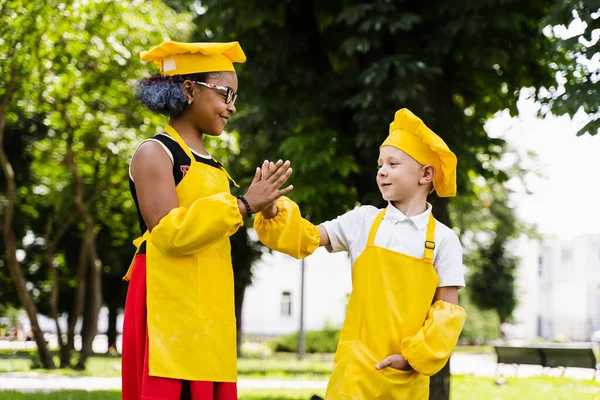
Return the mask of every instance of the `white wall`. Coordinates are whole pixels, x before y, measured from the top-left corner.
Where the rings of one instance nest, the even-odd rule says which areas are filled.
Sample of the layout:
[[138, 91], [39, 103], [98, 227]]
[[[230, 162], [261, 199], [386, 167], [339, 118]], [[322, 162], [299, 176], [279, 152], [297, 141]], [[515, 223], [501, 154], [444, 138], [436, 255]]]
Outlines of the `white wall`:
[[600, 327], [600, 319], [598, 307], [600, 300], [600, 235], [585, 235], [573, 240], [549, 240], [545, 242], [541, 254], [543, 259], [542, 274], [540, 281], [539, 313], [543, 320], [542, 329], [542, 336], [548, 339], [552, 339], [559, 335], [565, 335], [571, 340], [585, 341], [590, 340], [591, 333]]
[[517, 306], [513, 315], [515, 321], [513, 329], [511, 331], [511, 338], [522, 339], [534, 339], [537, 335], [538, 302], [539, 296], [540, 282], [538, 270], [539, 263], [540, 249], [539, 241], [523, 236], [517, 241], [514, 253], [519, 259], [516, 275], [515, 286], [517, 302]]
[[[279, 253], [266, 253], [255, 266], [253, 284], [246, 289], [243, 307], [243, 332], [249, 334], [277, 335], [297, 332], [299, 328], [300, 306], [301, 261]], [[305, 260], [305, 302], [304, 325], [306, 330], [318, 330], [329, 324], [340, 328], [345, 315], [347, 297], [351, 291], [351, 274], [350, 261], [346, 253], [329, 254], [324, 248], [320, 248]], [[290, 292], [292, 304], [292, 316], [284, 316], [281, 312], [282, 295], [284, 291]]]

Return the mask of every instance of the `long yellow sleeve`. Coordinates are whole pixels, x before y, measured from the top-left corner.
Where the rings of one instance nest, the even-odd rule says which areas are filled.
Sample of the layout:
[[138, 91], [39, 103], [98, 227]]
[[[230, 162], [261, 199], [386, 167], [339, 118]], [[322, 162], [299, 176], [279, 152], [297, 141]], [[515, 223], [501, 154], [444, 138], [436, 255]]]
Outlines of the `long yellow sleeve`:
[[461, 307], [438, 299], [430, 308], [423, 327], [414, 336], [403, 338], [401, 345], [401, 354], [409, 363], [414, 369], [422, 374], [430, 376], [435, 374], [443, 368], [455, 347], [465, 322], [466, 318], [466, 311]]
[[277, 201], [278, 213], [274, 218], [267, 219], [260, 213], [255, 216], [254, 227], [262, 243], [266, 246], [272, 249], [289, 255], [298, 259], [304, 258], [313, 253], [319, 245], [320, 239], [320, 234], [317, 227], [302, 217], [298, 205], [287, 197], [282, 197]]
[[238, 208], [237, 199], [229, 193], [221, 193], [215, 195], [199, 199], [193, 202], [189, 208], [179, 207], [172, 210], [158, 222], [150, 234], [150, 240], [155, 247], [165, 255], [174, 256], [186, 255], [211, 244], [224, 237], [228, 237], [235, 233], [244, 222]]

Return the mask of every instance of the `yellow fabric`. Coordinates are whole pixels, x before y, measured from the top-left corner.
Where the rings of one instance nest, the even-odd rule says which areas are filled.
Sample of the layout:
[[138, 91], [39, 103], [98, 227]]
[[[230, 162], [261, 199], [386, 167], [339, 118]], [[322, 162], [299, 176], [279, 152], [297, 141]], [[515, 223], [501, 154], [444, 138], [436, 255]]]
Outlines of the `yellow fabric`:
[[317, 227], [302, 217], [298, 205], [287, 197], [282, 197], [277, 201], [278, 213], [274, 218], [266, 219], [261, 212], [255, 216], [254, 223], [254, 227], [262, 243], [266, 246], [272, 249], [289, 255], [298, 259], [304, 258], [313, 253], [319, 245], [320, 239], [320, 234]]
[[444, 366], [448, 360], [458, 340], [466, 319], [466, 313], [464, 309], [457, 305], [446, 302], [440, 300], [435, 302], [431, 307], [424, 325], [416, 335], [404, 338], [401, 344], [402, 354], [414, 369], [425, 375], [431, 376], [440, 371]]
[[140, 57], [142, 61], [153, 61], [160, 70], [163, 75], [168, 75], [223, 71], [235, 71], [233, 63], [245, 63], [246, 57], [241, 47], [238, 42], [218, 43], [203, 42], [197, 43], [185, 43], [166, 41], [148, 51], [141, 52]]
[[[366, 248], [353, 265], [352, 272], [352, 291], [334, 362], [333, 370], [326, 392], [326, 400], [371, 400], [375, 399], [414, 400], [427, 400], [429, 395], [429, 377], [416, 371], [402, 371], [389, 368], [376, 370], [375, 365], [391, 354], [401, 354], [401, 343], [404, 338], [414, 336], [422, 328], [440, 280], [432, 265], [432, 253], [424, 248], [424, 258], [416, 258], [374, 245], [374, 239], [386, 210], [382, 210], [371, 227]], [[430, 216], [426, 237], [428, 241], [434, 242], [435, 220]]]
[[149, 375], [178, 379], [223, 382], [237, 382], [236, 341], [236, 323], [234, 301], [234, 284], [229, 237], [242, 225], [242, 218], [237, 205], [237, 199], [229, 193], [229, 183], [227, 175], [223, 170], [196, 161], [186, 144], [172, 127], [168, 126], [164, 131], [178, 142], [191, 159], [191, 164], [187, 173], [176, 189], [180, 206], [162, 218], [152, 231], [133, 242], [138, 246], [146, 239], [147, 297], [147, 315], [149, 346]]
[[456, 174], [457, 158], [444, 141], [423, 123], [423, 121], [406, 108], [396, 111], [394, 121], [390, 124], [389, 135], [380, 147], [387, 146], [393, 146], [403, 151], [423, 165], [431, 164], [435, 166], [436, 172], [433, 183], [438, 196], [443, 197], [452, 197], [456, 195]]

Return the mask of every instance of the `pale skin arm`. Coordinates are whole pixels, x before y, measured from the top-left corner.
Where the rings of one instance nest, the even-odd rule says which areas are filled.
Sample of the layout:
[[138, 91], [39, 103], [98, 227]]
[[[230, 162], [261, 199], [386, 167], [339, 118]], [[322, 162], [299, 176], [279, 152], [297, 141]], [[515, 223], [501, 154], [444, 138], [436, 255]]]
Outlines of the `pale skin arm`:
[[[270, 162], [265, 160], [261, 168], [262, 172], [263, 179], [267, 179], [273, 172], [283, 164], [282, 160], [277, 161], [276, 163]], [[319, 246], [328, 246], [331, 244], [330, 239], [326, 230], [322, 225], [318, 225], [317, 227], [320, 233], [320, 241]], [[269, 219], [275, 217], [278, 213], [276, 202], [274, 202], [266, 207], [262, 212], [265, 218]]]
[[[386, 368], [390, 368], [407, 371], [413, 369], [410, 365], [404, 358], [401, 354], [394, 354], [387, 357], [376, 365], [375, 368], [379, 370]], [[454, 286], [449, 287], [441, 287], [437, 288], [435, 296], [435, 301], [441, 300], [450, 303], [458, 305], [458, 287]]]

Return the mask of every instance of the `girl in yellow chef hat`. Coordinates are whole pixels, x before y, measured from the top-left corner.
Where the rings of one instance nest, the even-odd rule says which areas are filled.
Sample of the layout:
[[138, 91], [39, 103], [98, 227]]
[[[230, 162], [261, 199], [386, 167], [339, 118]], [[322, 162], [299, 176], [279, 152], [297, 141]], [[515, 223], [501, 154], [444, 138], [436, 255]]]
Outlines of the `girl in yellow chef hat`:
[[[318, 246], [326, 246], [329, 251], [347, 251], [351, 255], [353, 288], [334, 361], [333, 371], [326, 392], [326, 400], [373, 399], [414, 400], [429, 399], [429, 378], [444, 366], [456, 344], [466, 317], [464, 310], [458, 305], [458, 289], [464, 286], [462, 250], [458, 237], [450, 228], [435, 220], [426, 196], [434, 189], [441, 198], [456, 195], [456, 158], [443, 141], [409, 110], [403, 109], [397, 112], [390, 126], [389, 135], [381, 145], [376, 179], [383, 198], [389, 202], [387, 208], [379, 209], [372, 206], [359, 207], [335, 219], [316, 226], [301, 217], [298, 206], [284, 196], [257, 216], [254, 225], [261, 241], [269, 247], [298, 258], [309, 256]], [[269, 176], [269, 168], [263, 168], [263, 176]]]
[[234, 305], [234, 286], [229, 237], [243, 224], [243, 218], [263, 209], [293, 188], [279, 189], [292, 172], [288, 162], [277, 162], [274, 173], [262, 180], [260, 167], [245, 195], [237, 198], [231, 195], [229, 181], [233, 182], [222, 165], [208, 154], [202, 143], [203, 135], [219, 136], [235, 110], [238, 82], [233, 63], [242, 63], [246, 59], [239, 43], [187, 43], [165, 42], [140, 55], [143, 61], [153, 61], [160, 70], [160, 75], [140, 81], [135, 96], [150, 110], [171, 117], [163, 132], [141, 143], [133, 155], [130, 167], [130, 188], [137, 207], [142, 236], [134, 241], [137, 251], [125, 279], [130, 281], [126, 301], [123, 330], [122, 395], [124, 400], [237, 399], [236, 328]]

